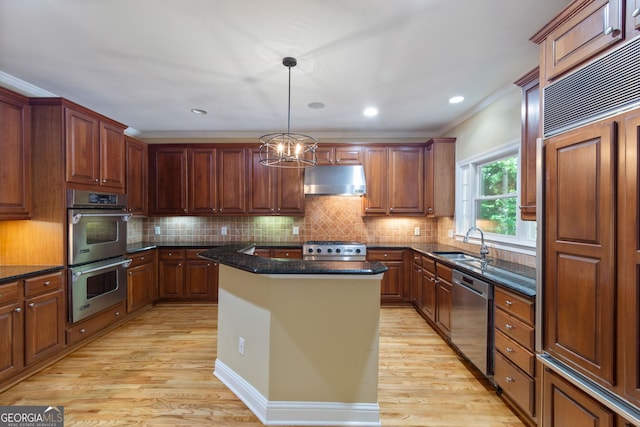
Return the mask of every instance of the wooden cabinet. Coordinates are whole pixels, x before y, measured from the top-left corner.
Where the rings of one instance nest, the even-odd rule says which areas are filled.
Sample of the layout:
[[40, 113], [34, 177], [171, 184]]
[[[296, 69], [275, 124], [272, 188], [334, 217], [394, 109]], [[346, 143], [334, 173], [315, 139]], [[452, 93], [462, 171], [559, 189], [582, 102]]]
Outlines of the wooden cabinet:
[[246, 211], [246, 174], [245, 147], [222, 147], [217, 149], [217, 168], [216, 175], [217, 179], [218, 209], [221, 214], [244, 214]]
[[24, 281], [25, 309], [24, 319], [25, 323], [25, 365], [29, 366], [59, 352], [64, 348], [65, 308], [64, 288], [65, 282], [63, 273], [59, 272], [28, 279]]
[[201, 148], [191, 147], [187, 149], [188, 163], [188, 190], [187, 194], [188, 202], [188, 213], [193, 215], [202, 214], [209, 215], [216, 214], [218, 209], [217, 198], [216, 150], [212, 148]]
[[454, 215], [455, 207], [455, 138], [431, 138], [427, 143], [425, 149], [425, 208], [427, 216], [432, 217], [440, 217], [445, 216], [450, 217]]
[[367, 261], [377, 261], [382, 263], [389, 269], [384, 275], [381, 285], [381, 303], [409, 303], [411, 298], [410, 291], [410, 252], [400, 249], [367, 249]]
[[521, 144], [520, 175], [521, 179], [520, 194], [520, 214], [522, 220], [536, 221], [536, 189], [537, 185], [536, 174], [536, 161], [537, 141], [541, 134], [540, 124], [541, 110], [539, 76], [539, 68], [536, 68], [514, 83], [521, 87], [522, 98], [521, 119]]
[[495, 317], [494, 321], [495, 353], [495, 370], [494, 381], [512, 402], [516, 404], [527, 417], [533, 420], [536, 416], [535, 380], [536, 376], [534, 339], [535, 335], [535, 301], [519, 295], [496, 285], [494, 292]]
[[533, 38], [537, 42], [541, 42], [541, 52], [542, 76], [545, 81], [556, 79], [568, 71], [573, 69], [599, 54], [604, 52], [625, 38], [624, 26], [625, 12], [624, 6], [625, 2], [621, 0], [588, 0], [574, 2], [543, 30]]
[[316, 151], [318, 161], [318, 165], [340, 165], [359, 164], [363, 164], [362, 147], [349, 145], [339, 145], [333, 146], [325, 144], [321, 144]]
[[73, 184], [79, 184], [92, 187], [103, 187], [114, 190], [125, 191], [125, 160], [124, 125], [102, 119], [88, 110], [72, 107], [68, 105], [64, 107], [66, 129], [66, 182]]
[[367, 193], [363, 198], [363, 212], [365, 216], [392, 215], [424, 215], [425, 211], [424, 206], [424, 145], [398, 145], [397, 146], [379, 147], [370, 146], [365, 149], [364, 158], [365, 177], [367, 181]]
[[411, 287], [411, 301], [414, 306], [418, 311], [422, 311], [422, 276], [423, 278], [422, 269], [422, 256], [420, 252], [414, 251], [412, 253]]
[[[544, 349], [555, 357], [604, 386], [614, 386], [615, 379], [616, 328], [615, 324], [616, 280], [616, 159], [617, 143], [614, 139], [617, 126], [612, 120], [603, 120], [546, 140], [545, 146], [546, 180], [545, 221], [545, 290], [544, 294], [545, 328]], [[630, 228], [624, 232], [634, 233]]]
[[0, 173], [0, 219], [25, 219], [29, 218], [31, 206], [31, 166], [30, 149], [31, 145], [30, 128], [30, 108], [27, 98], [0, 87], [0, 151], [2, 155], [2, 173]]
[[615, 427], [615, 414], [604, 406], [546, 367], [542, 375], [543, 399], [542, 405], [544, 409], [541, 423], [546, 427], [583, 426]]
[[22, 282], [9, 282], [11, 283], [0, 284], [0, 335], [2, 338], [0, 341], [0, 382], [5, 379], [14, 375], [23, 369], [25, 361], [24, 358], [24, 309], [20, 300]]
[[132, 312], [137, 310], [154, 302], [157, 298], [156, 265], [156, 250], [148, 250], [128, 256], [132, 261], [128, 268], [127, 275], [127, 313]]
[[425, 315], [427, 319], [431, 321], [435, 325], [436, 318], [437, 296], [437, 291], [436, 264], [434, 260], [423, 255], [422, 260], [422, 311]]
[[247, 210], [249, 214], [270, 215], [304, 215], [304, 204], [303, 169], [267, 167], [259, 163], [260, 157], [259, 147], [248, 149], [247, 162], [248, 181], [247, 202]]
[[450, 338], [451, 334], [452, 293], [452, 289], [453, 285], [452, 280], [452, 269], [448, 266], [441, 263], [436, 263], [436, 274], [437, 278], [436, 297], [436, 311], [435, 322], [436, 326], [446, 337]]
[[270, 254], [272, 258], [289, 258], [302, 259], [302, 249], [292, 249], [276, 248], [272, 248]]
[[125, 190], [127, 197], [127, 211], [139, 215], [147, 215], [148, 211], [148, 153], [147, 144], [143, 142], [127, 136], [125, 136], [126, 168]]
[[125, 318], [127, 310], [127, 302], [123, 301], [104, 310], [97, 314], [79, 322], [75, 323], [67, 329], [67, 344], [71, 346], [75, 345], [92, 336], [114, 325]]
[[206, 249], [160, 249], [158, 256], [158, 276], [159, 296], [161, 300], [184, 301], [217, 301], [217, 294], [218, 264], [198, 257], [196, 254]]
[[149, 189], [150, 215], [183, 215], [188, 212], [187, 197], [187, 148], [183, 147], [150, 145], [149, 149]]

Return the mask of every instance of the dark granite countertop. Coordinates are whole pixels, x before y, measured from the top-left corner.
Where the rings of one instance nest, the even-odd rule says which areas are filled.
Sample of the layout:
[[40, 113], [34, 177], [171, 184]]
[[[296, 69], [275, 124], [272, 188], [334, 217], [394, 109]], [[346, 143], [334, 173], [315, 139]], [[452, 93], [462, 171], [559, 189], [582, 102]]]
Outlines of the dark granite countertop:
[[[463, 272], [470, 274], [530, 297], [536, 297], [536, 275], [535, 268], [490, 257], [488, 265], [485, 269], [477, 268], [465, 263], [453, 261], [436, 252], [461, 252], [476, 255], [456, 247], [434, 243], [414, 243], [375, 242], [366, 244], [368, 249], [409, 249], [418, 251]], [[298, 269], [306, 274], [318, 273], [307, 262], [294, 259], [282, 259], [273, 261], [273, 265], [269, 265], [270, 259], [266, 258], [254, 259], [242, 269], [253, 272], [256, 267], [263, 273], [267, 271], [280, 268], [281, 270]], [[163, 248], [205, 248], [214, 249], [218, 247], [238, 245], [241, 247], [247, 243], [236, 242], [195, 243], [191, 242], [180, 243], [158, 242], [141, 242], [128, 245], [128, 253], [133, 253], [148, 249]], [[341, 266], [336, 265], [341, 263], [322, 261], [313, 261], [318, 270], [332, 270], [339, 274], [346, 274], [349, 268], [360, 271], [369, 269], [371, 264], [378, 264], [366, 262], [359, 266], [352, 262], [348, 265]], [[269, 241], [253, 243], [256, 247], [285, 248], [301, 248], [302, 242], [285, 242]]]
[[198, 256], [246, 271], [258, 274], [302, 274], [306, 275], [313, 274], [336, 274], [369, 275], [384, 273], [388, 269], [380, 262], [352, 262], [330, 261], [305, 261], [301, 259], [282, 258], [266, 258], [242, 253], [242, 251], [261, 245], [249, 244], [236, 244], [217, 247], [203, 252]]
[[5, 282], [25, 279], [46, 274], [53, 273], [64, 269], [64, 266], [56, 265], [39, 265], [35, 266], [13, 265], [6, 265], [4, 266], [0, 266], [0, 283]]

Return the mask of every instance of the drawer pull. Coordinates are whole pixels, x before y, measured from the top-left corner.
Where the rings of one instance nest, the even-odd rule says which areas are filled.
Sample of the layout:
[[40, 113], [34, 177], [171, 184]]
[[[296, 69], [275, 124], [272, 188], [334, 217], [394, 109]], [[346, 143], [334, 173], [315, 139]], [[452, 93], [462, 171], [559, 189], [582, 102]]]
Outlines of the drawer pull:
[[113, 314], [117, 317], [121, 314], [119, 313], [121, 312], [117, 311]]
[[515, 328], [513, 325], [509, 324], [505, 324], [505, 328], [509, 330], [511, 330]]
[[506, 346], [505, 351], [508, 353], [512, 353], [514, 352], [513, 348], [507, 347]]
[[514, 302], [509, 300], [506, 300], [505, 303], [507, 306], [510, 306], [514, 304]]
[[50, 281], [46, 281], [42, 284], [44, 284], [44, 286], [50, 286], [51, 284], [51, 282]]
[[35, 303], [31, 303], [27, 305], [30, 307], [33, 308], [35, 305]]
[[83, 328], [79, 330], [79, 333], [82, 334], [86, 333], [86, 329], [84, 328]]
[[14, 311], [18, 313], [20, 313], [22, 311], [20, 307], [16, 307]]
[[640, 8], [635, 8], [637, 9], [634, 9], [632, 13], [632, 17], [634, 17], [634, 18], [639, 16], [640, 14]]
[[140, 259], [141, 261], [145, 259], [143, 255]]
[[508, 383], [515, 382], [515, 379], [512, 377], [507, 376], [506, 378], [505, 376], [505, 381]]

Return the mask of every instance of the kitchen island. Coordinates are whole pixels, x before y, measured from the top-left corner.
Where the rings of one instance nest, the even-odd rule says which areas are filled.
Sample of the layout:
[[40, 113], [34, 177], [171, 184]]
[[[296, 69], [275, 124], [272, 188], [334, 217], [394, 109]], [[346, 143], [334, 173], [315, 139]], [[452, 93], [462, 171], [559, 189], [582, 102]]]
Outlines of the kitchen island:
[[378, 382], [378, 357], [380, 282], [386, 269], [383, 264], [367, 262], [322, 262], [287, 259], [262, 258], [247, 254], [248, 245], [231, 245], [203, 251], [200, 256], [220, 263], [217, 354], [214, 374], [248, 406], [265, 425], [343, 425], [380, 426], [380, 414], [377, 400]]

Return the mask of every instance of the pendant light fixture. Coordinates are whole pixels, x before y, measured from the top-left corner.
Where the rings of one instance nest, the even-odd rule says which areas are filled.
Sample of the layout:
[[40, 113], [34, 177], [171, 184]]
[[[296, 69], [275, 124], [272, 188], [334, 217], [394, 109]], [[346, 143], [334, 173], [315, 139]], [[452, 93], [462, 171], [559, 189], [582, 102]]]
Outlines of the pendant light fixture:
[[318, 141], [313, 137], [301, 134], [290, 133], [291, 88], [291, 68], [297, 66], [297, 59], [290, 57], [285, 57], [282, 62], [289, 70], [288, 110], [287, 133], [275, 133], [263, 135], [260, 139], [260, 164], [271, 167], [292, 168], [302, 168], [316, 166], [317, 162], [316, 150]]

